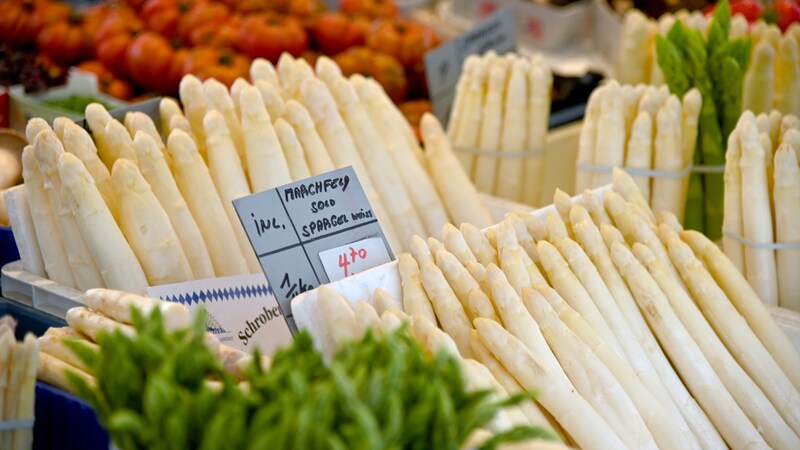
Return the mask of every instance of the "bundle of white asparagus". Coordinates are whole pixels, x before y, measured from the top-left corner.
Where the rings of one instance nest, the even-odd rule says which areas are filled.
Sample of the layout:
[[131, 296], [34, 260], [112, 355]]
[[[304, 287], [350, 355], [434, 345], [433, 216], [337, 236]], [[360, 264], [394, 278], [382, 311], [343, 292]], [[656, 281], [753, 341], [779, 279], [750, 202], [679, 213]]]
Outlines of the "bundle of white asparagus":
[[459, 153], [459, 159], [479, 191], [532, 205], [540, 204], [541, 189], [550, 110], [550, 102], [553, 78], [551, 70], [540, 55], [528, 58], [512, 53], [500, 56], [491, 51], [482, 56], [470, 56], [465, 60], [457, 86], [448, 126], [448, 135]]
[[[0, 448], [11, 450], [29, 450], [33, 443], [33, 427], [35, 396], [36, 372], [39, 362], [38, 348], [36, 340], [32, 333], [28, 333], [22, 342], [17, 342], [15, 336], [15, 327], [16, 323], [11, 316], [0, 317], [0, 425], [9, 425], [8, 429], [4, 430], [0, 429]], [[13, 423], [31, 421], [29, 425]]]
[[665, 211], [654, 214], [627, 173], [615, 169], [612, 189], [602, 194], [587, 190], [577, 202], [560, 192], [555, 197], [555, 210], [543, 223], [527, 213], [510, 214], [502, 223], [483, 232], [467, 225], [445, 228], [444, 241], [415, 239], [410, 253], [399, 256], [402, 297], [397, 300], [377, 289], [370, 303], [349, 303], [329, 287], [320, 289], [315, 307], [324, 329], [310, 330], [324, 348], [356, 335], [366, 326], [393, 327], [407, 319], [417, 337], [432, 351], [446, 350], [464, 357], [464, 367], [480, 367], [486, 381], [504, 395], [527, 389], [538, 392], [537, 402], [522, 405], [517, 420], [551, 425], [583, 449], [659, 448], [670, 449], [792, 449], [800, 447], [800, 357], [744, 278], [716, 245], [696, 231], [683, 231], [674, 215]]
[[793, 115], [781, 115], [776, 109], [769, 114], [763, 113], [756, 116], [750, 111], [744, 113], [729, 138], [726, 156], [723, 250], [733, 263], [746, 277], [751, 286], [765, 303], [800, 311], [800, 279], [797, 275], [800, 267], [800, 170], [797, 165], [800, 158], [800, 119]]
[[256, 59], [251, 66], [253, 84], [238, 79], [230, 91], [213, 79], [202, 82], [189, 74], [181, 81], [180, 92], [183, 110], [175, 100], [163, 99], [160, 106], [162, 136], [150, 117], [140, 112], [129, 113], [121, 124], [97, 103], [87, 106], [86, 119], [92, 134], [65, 118], [57, 118], [52, 129], [43, 119], [31, 119], [26, 130], [30, 144], [23, 154], [24, 184], [6, 192], [13, 227], [25, 270], [79, 290], [104, 287], [142, 294], [146, 287], [203, 278], [260, 272], [260, 265], [231, 203], [234, 199], [349, 165], [354, 167], [393, 250], [400, 252], [413, 234], [436, 235], [444, 224], [467, 222], [488, 226], [493, 221], [473, 186], [460, 167], [440, 126], [432, 116], [424, 118], [422, 128], [427, 151], [423, 153], [408, 123], [375, 81], [357, 76], [345, 79], [332, 59], [319, 58], [316, 75], [304, 60], [285, 55], [275, 69], [267, 60]]
[[[87, 291], [81, 298], [87, 307], [78, 307], [68, 310], [66, 315], [67, 327], [49, 328], [43, 336], [33, 340], [38, 346], [38, 372], [33, 373], [34, 377], [65, 391], [74, 392], [74, 388], [65, 373], [69, 372], [82, 379], [90, 386], [94, 386], [96, 382], [91, 369], [65, 342], [69, 340], [78, 340], [87, 348], [96, 352], [101, 351], [95, 343], [100, 333], [118, 330], [128, 335], [134, 335], [132, 309], [136, 309], [147, 318], [155, 308], [160, 310], [167, 332], [190, 326], [190, 313], [184, 305], [166, 302], [125, 292], [99, 288]], [[222, 367], [239, 379], [243, 380], [244, 370], [253, 358], [244, 352], [220, 343], [218, 339], [208, 332], [204, 340], [222, 362]], [[263, 356], [262, 366], [268, 366], [270, 359]]]
[[[784, 33], [775, 25], [760, 20], [749, 26], [744, 16], [738, 14], [732, 17], [730, 33], [731, 38], [749, 35], [752, 39], [750, 64], [745, 75], [743, 90], [743, 107], [756, 113], [767, 112], [776, 109], [786, 114], [800, 114], [800, 24], [794, 24]], [[666, 35], [673, 23], [678, 20], [706, 35], [710, 19], [700, 11], [688, 12], [684, 10], [674, 14], [666, 13], [657, 20], [649, 19], [635, 8], [626, 14], [617, 53], [616, 78], [622, 83], [631, 84], [644, 83], [656, 85], [664, 85], [664, 77], [656, 59], [655, 35]]]
[[592, 92], [588, 102], [579, 140], [575, 192], [582, 192], [587, 189], [603, 186], [611, 181], [611, 168], [619, 166], [630, 170], [642, 196], [654, 209], [670, 211], [680, 219], [683, 217], [688, 177], [687, 168], [692, 162], [696, 144], [702, 99], [699, 90], [692, 88], [681, 99], [670, 93], [666, 86], [624, 85], [612, 81]]

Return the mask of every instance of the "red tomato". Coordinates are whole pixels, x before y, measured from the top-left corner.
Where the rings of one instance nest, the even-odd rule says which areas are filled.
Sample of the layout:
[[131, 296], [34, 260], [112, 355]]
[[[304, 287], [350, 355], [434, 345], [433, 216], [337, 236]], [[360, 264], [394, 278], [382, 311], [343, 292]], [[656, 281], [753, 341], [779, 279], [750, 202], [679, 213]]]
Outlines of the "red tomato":
[[398, 16], [398, 11], [397, 7], [392, 0], [342, 0], [340, 4], [340, 10], [345, 13], [354, 14], [361, 14], [373, 19], [378, 18], [392, 18]]
[[82, 71], [94, 74], [97, 78], [98, 82], [98, 86], [102, 92], [123, 100], [130, 100], [133, 95], [133, 89], [129, 82], [116, 76], [98, 60], [90, 60], [80, 64], [76, 67]]
[[433, 30], [420, 24], [399, 18], [377, 21], [367, 37], [367, 46], [373, 49], [387, 53], [397, 58], [407, 69], [411, 69], [422, 63], [425, 53], [439, 44], [439, 38]]
[[195, 48], [190, 51], [185, 61], [183, 69], [184, 73], [192, 73], [202, 80], [213, 78], [229, 87], [238, 78], [248, 78], [250, 63], [250, 59], [247, 57], [229, 50], [201, 46]]
[[186, 57], [186, 51], [182, 49], [176, 51], [164, 37], [153, 32], [144, 32], [133, 39], [126, 52], [126, 61], [131, 78], [138, 84], [148, 89], [164, 94], [173, 94], [177, 91], [178, 85], [183, 74], [183, 64]]
[[347, 76], [358, 73], [374, 78], [385, 90], [390, 97], [396, 102], [402, 101], [406, 96], [408, 89], [408, 82], [402, 65], [391, 55], [381, 53], [365, 47], [354, 47], [335, 56], [334, 60], [338, 63], [344, 75]]
[[308, 46], [308, 37], [300, 22], [292, 17], [273, 15], [275, 14], [253, 14], [244, 19], [239, 30], [239, 34], [236, 45], [237, 49], [252, 58], [263, 57], [275, 63], [283, 52], [288, 52], [297, 57], [304, 52]]
[[69, 66], [90, 54], [91, 45], [84, 33], [83, 24], [83, 18], [78, 14], [74, 14], [66, 21], [61, 21], [53, 23], [45, 27], [38, 35], [36, 41], [37, 46], [42, 53], [50, 57], [54, 62], [65, 66]]
[[328, 12], [322, 15], [314, 27], [312, 33], [317, 47], [327, 54], [332, 55], [339, 53], [351, 47], [365, 45], [366, 37], [371, 22], [363, 16], [349, 15], [341, 13]]
[[787, 0], [778, 0], [774, 2], [773, 7], [778, 15], [777, 24], [783, 33], [794, 23], [800, 22], [800, 6], [795, 1]]
[[[195, 42], [192, 37], [193, 33], [207, 34], [217, 28], [222, 26], [228, 21], [231, 16], [231, 12], [229, 7], [221, 3], [215, 2], [196, 2], [186, 13], [181, 15], [178, 24], [178, 32], [182, 40], [188, 45], [199, 45], [206, 42]], [[211, 41], [213, 36], [204, 36], [200, 41]], [[199, 32], [200, 29], [204, 29], [204, 32]]]

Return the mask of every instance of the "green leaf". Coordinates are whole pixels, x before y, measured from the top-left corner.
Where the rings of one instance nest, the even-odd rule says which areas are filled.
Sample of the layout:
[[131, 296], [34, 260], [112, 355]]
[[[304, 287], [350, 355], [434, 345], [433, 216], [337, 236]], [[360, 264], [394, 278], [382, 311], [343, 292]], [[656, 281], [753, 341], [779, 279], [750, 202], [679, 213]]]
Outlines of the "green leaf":
[[90, 375], [95, 375], [96, 368], [100, 355], [83, 340], [68, 338], [63, 341], [64, 345], [78, 357], [90, 370]]
[[679, 49], [683, 48], [686, 39], [685, 35], [685, 31], [686, 27], [684, 25], [680, 20], [676, 20], [674, 24], [670, 28], [667, 34], [667, 39], [674, 45]]
[[731, 22], [731, 12], [730, 5], [728, 0], [720, 0], [716, 5], [712, 22], [718, 25], [724, 33], [726, 37], [730, 34]]

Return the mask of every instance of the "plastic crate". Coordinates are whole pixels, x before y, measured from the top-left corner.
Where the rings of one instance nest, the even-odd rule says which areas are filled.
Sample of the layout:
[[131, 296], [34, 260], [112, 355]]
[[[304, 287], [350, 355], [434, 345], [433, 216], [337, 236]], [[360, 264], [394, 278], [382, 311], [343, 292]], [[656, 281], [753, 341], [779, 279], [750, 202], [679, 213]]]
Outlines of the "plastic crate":
[[36, 382], [35, 415], [33, 450], [108, 450], [110, 442], [108, 434], [101, 426], [94, 410], [84, 401], [73, 395], [41, 382]]
[[1, 267], [10, 262], [15, 261], [20, 259], [20, 257], [12, 231], [10, 227], [0, 227], [0, 267]]

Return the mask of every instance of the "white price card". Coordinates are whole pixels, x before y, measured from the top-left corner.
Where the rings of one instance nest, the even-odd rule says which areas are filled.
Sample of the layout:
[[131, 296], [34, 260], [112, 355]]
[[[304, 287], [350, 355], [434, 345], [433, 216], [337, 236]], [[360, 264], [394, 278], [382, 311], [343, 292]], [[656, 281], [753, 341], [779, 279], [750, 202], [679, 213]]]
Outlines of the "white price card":
[[254, 274], [205, 279], [152, 287], [147, 288], [148, 296], [186, 305], [193, 314], [202, 306], [206, 309], [207, 329], [226, 345], [251, 353], [257, 346], [263, 354], [271, 356], [277, 349], [290, 343], [292, 339], [290, 331], [282, 315], [274, 294], [263, 274]]
[[382, 238], [369, 238], [318, 253], [326, 273], [331, 282], [339, 280], [392, 261], [391, 255], [390, 257]]
[[[392, 261], [391, 253], [379, 223], [352, 167], [346, 167], [234, 200], [233, 204], [259, 260], [262, 268], [275, 292], [278, 303], [291, 330], [295, 331], [291, 310], [291, 298], [331, 281], [328, 270], [321, 260], [321, 256], [326, 250], [335, 249], [372, 238], [383, 246], [383, 252], [390, 256], [385, 262]], [[362, 265], [361, 261], [355, 260], [356, 267]]]

